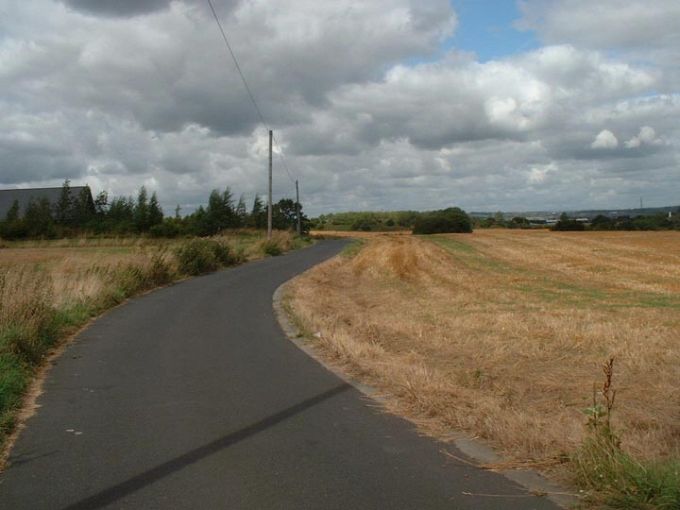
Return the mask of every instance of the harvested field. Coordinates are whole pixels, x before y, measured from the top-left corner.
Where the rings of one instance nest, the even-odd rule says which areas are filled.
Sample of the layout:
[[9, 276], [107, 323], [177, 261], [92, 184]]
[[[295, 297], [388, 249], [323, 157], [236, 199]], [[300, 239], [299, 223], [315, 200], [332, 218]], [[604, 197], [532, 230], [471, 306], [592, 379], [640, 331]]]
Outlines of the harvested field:
[[388, 408], [413, 420], [425, 432], [441, 437], [460, 429], [489, 442], [511, 459], [561, 473], [561, 462], [580, 445], [586, 432], [584, 410], [592, 405], [594, 383], [602, 384], [602, 364], [611, 356], [615, 357], [614, 385], [618, 390], [612, 420], [625, 450], [641, 459], [660, 459], [680, 455], [680, 232], [563, 233], [540, 231], [486, 230], [472, 234], [419, 237], [382, 235], [363, 240], [362, 248], [323, 264], [295, 280], [289, 288], [289, 305], [317, 348], [332, 362], [385, 393]]

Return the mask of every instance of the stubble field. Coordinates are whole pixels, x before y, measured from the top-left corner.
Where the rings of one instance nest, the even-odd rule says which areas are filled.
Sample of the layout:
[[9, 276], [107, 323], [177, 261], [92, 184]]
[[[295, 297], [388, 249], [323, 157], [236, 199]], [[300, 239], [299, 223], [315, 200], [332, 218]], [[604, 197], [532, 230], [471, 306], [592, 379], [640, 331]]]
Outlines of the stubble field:
[[602, 364], [613, 356], [616, 399], [611, 418], [624, 450], [640, 460], [677, 458], [680, 454], [680, 234], [676, 232], [600, 232], [562, 233], [543, 231], [486, 230], [470, 234], [420, 237], [380, 235], [365, 238], [346, 253], [297, 278], [288, 289], [289, 306], [322, 355], [386, 395], [388, 408], [413, 420], [425, 432], [441, 437], [459, 429], [490, 443], [518, 465], [534, 465], [553, 474], [563, 474], [565, 461], [581, 446], [587, 431], [585, 410], [593, 407], [593, 388], [602, 388]]

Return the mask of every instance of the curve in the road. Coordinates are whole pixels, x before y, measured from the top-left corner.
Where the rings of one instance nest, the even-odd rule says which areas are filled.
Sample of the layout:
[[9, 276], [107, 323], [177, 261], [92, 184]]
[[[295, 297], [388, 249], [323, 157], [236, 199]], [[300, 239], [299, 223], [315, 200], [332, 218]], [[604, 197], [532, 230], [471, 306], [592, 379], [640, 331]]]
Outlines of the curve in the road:
[[271, 295], [280, 284], [339, 251], [342, 241], [327, 241], [303, 250], [182, 282], [133, 300], [101, 317], [78, 336], [47, 375], [37, 414], [29, 420], [10, 457], [10, 466], [0, 477], [0, 509], [14, 510], [123, 508], [128, 509], [538, 509], [556, 508], [550, 501], [535, 497], [503, 477], [442, 456], [440, 443], [418, 436], [409, 422], [380, 412], [362, 395], [287, 341], [273, 315]]

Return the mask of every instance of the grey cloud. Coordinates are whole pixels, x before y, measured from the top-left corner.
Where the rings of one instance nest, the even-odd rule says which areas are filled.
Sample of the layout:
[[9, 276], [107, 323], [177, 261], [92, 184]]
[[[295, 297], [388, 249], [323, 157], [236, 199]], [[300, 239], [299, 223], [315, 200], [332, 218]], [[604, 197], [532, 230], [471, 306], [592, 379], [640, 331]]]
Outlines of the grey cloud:
[[167, 8], [172, 0], [63, 0], [65, 4], [75, 9], [89, 13], [98, 15], [120, 17], [127, 17], [149, 13]]
[[524, 15], [519, 27], [536, 30], [548, 43], [560, 43], [567, 42], [593, 48], [620, 48], [628, 49], [638, 47], [676, 47], [680, 39], [680, 33], [677, 28], [680, 24], [680, 4], [674, 0], [630, 0], [623, 2], [616, 0], [601, 0], [595, 4], [589, 0], [524, 0], [520, 5]]
[[34, 144], [18, 144], [14, 142], [0, 141], [0, 159], [2, 163], [0, 167], [0, 185], [13, 185], [22, 183], [39, 182], [52, 179], [82, 178], [85, 169], [83, 163], [71, 155], [66, 148], [60, 150]]
[[[567, 32], [542, 35], [556, 43], [515, 57], [481, 63], [454, 53], [429, 63], [413, 64], [418, 58], [436, 56], [440, 43], [458, 22], [447, 0], [375, 0], [371, 2], [298, 0], [291, 2], [215, 2], [234, 48], [261, 108], [276, 132], [294, 176], [300, 178], [306, 210], [312, 215], [331, 210], [445, 207], [454, 204], [470, 209], [563, 208], [623, 205], [642, 192], [651, 199], [673, 201], [680, 179], [677, 172], [680, 102], [670, 60], [677, 50], [658, 37], [647, 48], [642, 40], [626, 42], [624, 52], [602, 53], [603, 43], [576, 44]], [[115, 12], [100, 11], [85, 17], [48, 0], [16, 3], [11, 30], [11, 36], [0, 41], [0, 158], [0, 184], [60, 183], [66, 177], [118, 195], [134, 194], [141, 184], [158, 191], [167, 213], [179, 202], [186, 213], [204, 201], [210, 189], [230, 186], [249, 200], [266, 189], [266, 138], [204, 2], [184, 1], [136, 4], [141, 11], [120, 2]], [[594, 151], [590, 145], [601, 130], [611, 130], [620, 142], [613, 151]], [[292, 186], [277, 157], [275, 161], [275, 197], [291, 196]], [[643, 143], [643, 126], [651, 126], [662, 143]], [[546, 3], [542, 17], [560, 18], [560, 4]], [[633, 49], [646, 58], [631, 57]]]

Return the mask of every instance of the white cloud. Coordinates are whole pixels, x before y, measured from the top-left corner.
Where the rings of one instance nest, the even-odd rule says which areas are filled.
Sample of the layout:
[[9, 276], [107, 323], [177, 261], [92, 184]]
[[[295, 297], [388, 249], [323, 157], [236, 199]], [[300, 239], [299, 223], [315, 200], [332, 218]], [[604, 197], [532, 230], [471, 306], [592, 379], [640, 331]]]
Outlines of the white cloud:
[[624, 143], [625, 147], [630, 149], [637, 148], [643, 146], [662, 145], [663, 143], [662, 139], [657, 138], [655, 130], [652, 127], [646, 126], [641, 127], [638, 135], [633, 137], [629, 140]]
[[590, 148], [597, 149], [613, 149], [618, 147], [619, 143], [617, 138], [611, 131], [607, 130], [602, 130], [596, 137], [592, 143]]
[[528, 173], [527, 182], [530, 185], [539, 185], [544, 183], [550, 174], [558, 171], [559, 169], [555, 163], [551, 162], [551, 163], [544, 165], [540, 165], [532, 167]]

